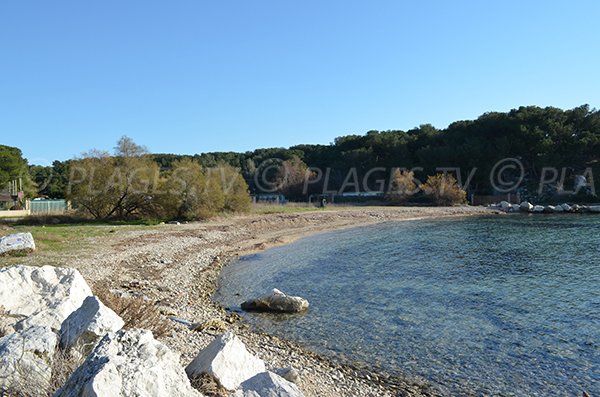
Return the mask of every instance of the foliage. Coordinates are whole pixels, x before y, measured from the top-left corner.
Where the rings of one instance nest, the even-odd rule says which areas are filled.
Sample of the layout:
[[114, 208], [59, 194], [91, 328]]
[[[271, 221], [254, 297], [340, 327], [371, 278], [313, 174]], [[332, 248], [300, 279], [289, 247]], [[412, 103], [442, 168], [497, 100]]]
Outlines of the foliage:
[[423, 191], [426, 195], [430, 196], [434, 204], [439, 205], [449, 205], [464, 204], [466, 201], [466, 192], [460, 188], [455, 178], [448, 174], [438, 174], [433, 176], [429, 176], [426, 182], [421, 187]]
[[395, 169], [392, 175], [390, 185], [384, 199], [393, 203], [400, 203], [404, 202], [414, 194], [417, 192], [417, 187], [415, 180], [414, 171]]
[[23, 190], [27, 197], [31, 197], [35, 192], [35, 186], [29, 175], [27, 161], [23, 158], [21, 150], [17, 148], [8, 146], [0, 145], [0, 192], [4, 191], [8, 186], [9, 183], [20, 178], [23, 186]]

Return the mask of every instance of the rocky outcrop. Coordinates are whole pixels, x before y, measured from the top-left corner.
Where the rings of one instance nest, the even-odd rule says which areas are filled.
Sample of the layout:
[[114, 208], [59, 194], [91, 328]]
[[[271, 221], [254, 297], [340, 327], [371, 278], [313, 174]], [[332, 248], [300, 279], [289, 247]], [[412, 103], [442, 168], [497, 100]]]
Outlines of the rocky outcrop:
[[83, 396], [106, 397], [120, 396], [135, 397], [180, 397], [201, 396], [201, 394], [192, 388], [189, 381], [179, 363], [179, 357], [163, 344], [155, 340], [150, 331], [136, 329], [127, 331], [119, 331], [105, 336], [86, 360], [73, 374], [62, 388], [56, 393], [54, 397], [79, 397]]
[[64, 350], [74, 350], [81, 354], [86, 355], [90, 353], [100, 339], [109, 332], [115, 332], [123, 328], [124, 322], [115, 312], [108, 308], [95, 296], [88, 296], [80, 307], [70, 315], [63, 323], [60, 330], [60, 347]]
[[240, 339], [231, 332], [227, 332], [219, 336], [204, 349], [199, 354], [186, 368], [186, 372], [191, 379], [195, 378], [205, 373], [210, 375], [217, 380], [220, 385], [229, 390], [235, 390], [241, 383], [257, 374], [265, 371], [265, 366], [264, 362], [247, 351], [246, 347]]
[[245, 301], [241, 305], [241, 309], [248, 311], [266, 311], [277, 312], [292, 313], [301, 312], [307, 310], [309, 306], [309, 302], [305, 299], [300, 297], [287, 295], [277, 289], [273, 289], [271, 294], [258, 298]]
[[60, 330], [63, 321], [72, 313], [79, 308], [87, 297], [92, 295], [91, 289], [77, 270], [69, 268], [61, 268], [49, 266], [38, 267], [30, 266], [13, 266], [0, 269], [0, 301], [7, 315], [11, 320], [15, 329], [20, 330], [26, 329], [34, 325], [48, 326], [56, 331]]
[[41, 395], [50, 390], [50, 384], [52, 372], [52, 361], [57, 345], [57, 336], [49, 327], [41, 326], [34, 326], [24, 330], [15, 332], [0, 339], [0, 395], [13, 395]]
[[0, 255], [10, 251], [31, 250], [35, 250], [35, 243], [33, 237], [31, 233], [18, 233], [2, 237], [0, 237]]
[[263, 372], [242, 383], [240, 389], [233, 395], [236, 397], [302, 397], [303, 395], [296, 385], [286, 380], [273, 372]]

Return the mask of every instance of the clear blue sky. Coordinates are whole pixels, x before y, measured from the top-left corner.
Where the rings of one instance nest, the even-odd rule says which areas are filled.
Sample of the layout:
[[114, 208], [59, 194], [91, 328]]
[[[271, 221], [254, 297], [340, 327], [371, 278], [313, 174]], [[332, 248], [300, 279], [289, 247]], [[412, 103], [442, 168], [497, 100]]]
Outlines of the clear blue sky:
[[92, 148], [111, 150], [120, 136], [127, 135], [154, 152], [195, 153], [210, 151], [243, 151], [261, 147], [285, 147], [300, 143], [330, 143], [337, 136], [377, 129], [408, 129], [427, 122], [441, 128], [456, 120], [475, 118], [485, 111], [506, 111], [523, 104], [570, 108], [586, 103], [600, 108], [600, 2], [594, 1], [318, 1], [121, 1], [14, 0], [0, 2], [0, 144], [20, 147], [32, 164], [70, 158]]

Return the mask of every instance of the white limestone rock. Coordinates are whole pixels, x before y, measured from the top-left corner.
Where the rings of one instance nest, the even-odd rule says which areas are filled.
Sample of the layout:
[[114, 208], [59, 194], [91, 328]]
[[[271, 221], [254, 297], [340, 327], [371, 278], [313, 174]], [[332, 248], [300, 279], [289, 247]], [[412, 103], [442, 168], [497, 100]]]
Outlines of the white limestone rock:
[[241, 340], [231, 332], [226, 332], [218, 337], [199, 353], [197, 357], [187, 366], [186, 371], [190, 379], [197, 377], [204, 373], [211, 375], [225, 388], [229, 390], [235, 390], [241, 383], [257, 374], [265, 371], [265, 365], [262, 360], [249, 353]]
[[530, 203], [526, 201], [522, 201], [520, 205], [520, 210], [526, 212], [530, 212], [533, 210], [534, 206]]
[[271, 294], [258, 298], [245, 301], [241, 305], [241, 309], [248, 311], [266, 311], [292, 313], [301, 312], [307, 310], [309, 306], [309, 302], [304, 298], [296, 296], [289, 296], [277, 289], [273, 289]]
[[566, 212], [570, 212], [572, 211], [572, 207], [569, 204], [565, 203], [563, 204], [561, 204], [561, 207], [564, 209], [562, 210]]
[[92, 291], [79, 272], [75, 269], [46, 266], [39, 267], [18, 265], [0, 269], [0, 302], [9, 318], [11, 318], [15, 329], [20, 330], [26, 329], [34, 325], [48, 326], [56, 331], [60, 330], [62, 323], [71, 313], [79, 308], [87, 297], [92, 295]]
[[233, 395], [236, 397], [303, 397], [303, 394], [296, 385], [288, 381], [276, 374], [271, 372], [263, 372], [242, 383], [240, 389]]
[[203, 396], [191, 387], [189, 380], [179, 362], [179, 357], [166, 346], [155, 339], [150, 331], [137, 329], [126, 331], [120, 331], [108, 334], [102, 339], [88, 358], [72, 375], [54, 397], [157, 397], [198, 397]]
[[17, 233], [1, 237], [0, 238], [0, 255], [10, 251], [29, 250], [35, 250], [35, 243], [33, 237], [31, 233]]
[[115, 332], [119, 330], [124, 326], [124, 322], [116, 313], [106, 306], [95, 296], [89, 296], [84, 301], [81, 307], [69, 315], [69, 316], [63, 323], [60, 330], [60, 345], [63, 350], [70, 350], [74, 349], [85, 356], [87, 356], [103, 336], [110, 332]]
[[11, 395], [11, 391], [18, 395], [41, 395], [49, 389], [52, 371], [52, 362], [57, 344], [57, 336], [49, 327], [39, 326], [34, 326], [25, 330], [15, 332], [0, 339], [0, 394], [4, 391]]

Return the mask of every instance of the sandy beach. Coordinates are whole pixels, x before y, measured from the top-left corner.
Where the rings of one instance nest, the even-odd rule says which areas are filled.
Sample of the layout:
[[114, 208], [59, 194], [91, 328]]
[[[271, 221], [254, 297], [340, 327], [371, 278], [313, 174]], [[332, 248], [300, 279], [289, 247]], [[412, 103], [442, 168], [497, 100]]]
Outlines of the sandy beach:
[[[423, 380], [409, 380], [392, 378], [373, 372], [361, 364], [340, 363], [309, 351], [294, 343], [252, 331], [235, 313], [228, 313], [212, 300], [220, 271], [229, 261], [239, 256], [287, 243], [311, 234], [390, 221], [492, 214], [491, 210], [481, 207], [356, 207], [291, 213], [222, 217], [211, 221], [176, 225], [168, 224], [135, 229], [117, 226], [100, 226], [112, 229], [111, 233], [100, 237], [85, 237], [89, 240], [88, 248], [60, 254], [62, 264], [77, 268], [95, 289], [108, 289], [115, 294], [141, 296], [151, 305], [156, 305], [165, 317], [172, 316], [195, 323], [219, 320], [243, 339], [249, 350], [267, 362], [268, 369], [294, 367], [300, 371], [299, 387], [308, 396], [435, 396], [440, 395]], [[170, 330], [160, 339], [181, 355], [181, 363], [186, 366], [219, 332], [214, 330], [192, 331], [185, 325], [169, 321]], [[39, 257], [33, 255], [23, 259], [23, 263], [39, 261]]]

